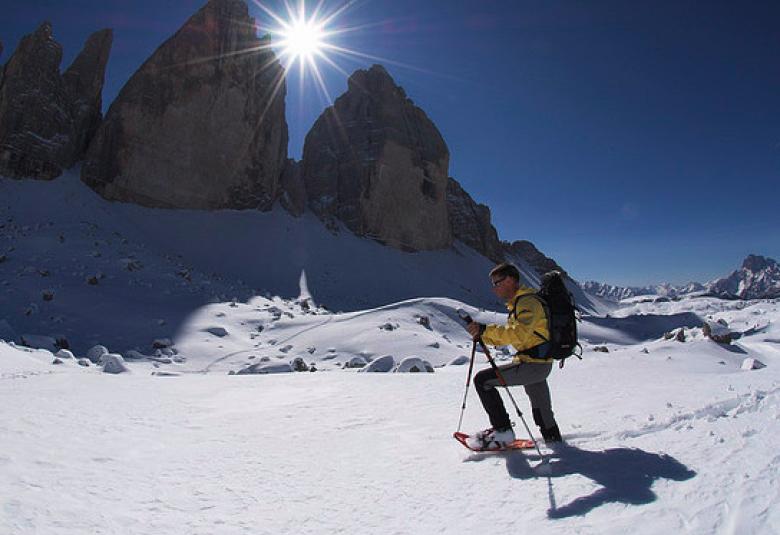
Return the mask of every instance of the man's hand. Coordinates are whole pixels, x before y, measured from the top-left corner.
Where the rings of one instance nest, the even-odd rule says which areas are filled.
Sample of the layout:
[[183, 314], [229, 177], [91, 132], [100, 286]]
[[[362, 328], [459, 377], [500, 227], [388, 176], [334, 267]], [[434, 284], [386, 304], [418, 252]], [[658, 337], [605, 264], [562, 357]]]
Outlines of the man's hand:
[[481, 323], [476, 322], [472, 322], [465, 327], [474, 340], [479, 339], [485, 330], [486, 325]]

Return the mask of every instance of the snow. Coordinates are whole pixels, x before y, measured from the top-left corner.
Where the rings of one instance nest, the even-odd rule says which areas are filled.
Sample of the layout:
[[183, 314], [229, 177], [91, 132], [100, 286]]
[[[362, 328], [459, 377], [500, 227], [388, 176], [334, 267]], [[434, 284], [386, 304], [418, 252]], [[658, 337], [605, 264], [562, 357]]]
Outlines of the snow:
[[[579, 326], [584, 359], [570, 359], [550, 376], [553, 405], [566, 444], [555, 448], [496, 454], [472, 454], [453, 439], [461, 409], [472, 344], [457, 313], [460, 308], [481, 322], [503, 322], [506, 311], [483, 300], [476, 288], [485, 282], [485, 262], [467, 254], [398, 255], [385, 252], [365, 268], [381, 275], [379, 280], [363, 273], [363, 261], [380, 247], [369, 240], [327, 233], [305, 238], [326, 243], [321, 256], [297, 265], [271, 241], [255, 242], [250, 235], [290, 231], [300, 239], [315, 230], [280, 213], [259, 214], [158, 211], [107, 203], [85, 195], [83, 187], [68, 177], [48, 183], [0, 183], [5, 261], [0, 268], [0, 402], [0, 534], [145, 533], [481, 533], [487, 531], [582, 534], [731, 533], [770, 534], [780, 532], [780, 454], [780, 300], [731, 301], [699, 296], [663, 301], [634, 300], [608, 306], [595, 300]], [[461, 431], [476, 431], [489, 425], [471, 385]], [[452, 277], [437, 287], [414, 271], [451, 262], [469, 265], [464, 271], [434, 270]], [[17, 333], [28, 333], [51, 350], [19, 347]], [[718, 343], [705, 336], [705, 325], [725, 331], [732, 343]], [[280, 256], [264, 265], [250, 254], [262, 246]], [[516, 387], [514, 395], [536, 435], [526, 396]], [[337, 293], [372, 294], [326, 308]], [[510, 361], [511, 351], [500, 347], [492, 353], [501, 364]], [[84, 283], [86, 274], [104, 273], [97, 286]], [[132, 373], [103, 373], [104, 368], [118, 364]], [[474, 373], [487, 366], [484, 355], [477, 353]], [[525, 437], [524, 425], [513, 415], [517, 437]], [[387, 373], [414, 367], [435, 373]], [[52, 301], [41, 300], [41, 288], [53, 289]], [[396, 268], [402, 272], [396, 280], [381, 278]], [[269, 286], [253, 271], [267, 269]], [[345, 259], [362, 269], [343, 269]], [[86, 217], [117, 225], [104, 227]]]
[[[0, 481], [0, 533], [232, 533], [242, 531], [266, 533], [397, 533], [482, 531], [489, 510], [493, 530], [556, 533], [775, 533], [780, 526], [777, 441], [780, 432], [780, 303], [776, 301], [739, 302], [710, 300], [706, 308], [738, 330], [756, 323], [766, 326], [725, 346], [705, 338], [697, 327], [689, 328], [685, 342], [640, 336], [662, 330], [623, 321], [608, 325], [586, 318], [580, 329], [586, 338], [609, 337], [611, 353], [596, 353], [587, 340], [583, 361], [573, 359], [550, 377], [554, 406], [567, 446], [541, 449], [551, 465], [543, 471], [536, 451], [473, 455], [452, 439], [462, 399], [466, 366], [441, 366], [470, 351], [470, 341], [456, 318], [458, 307], [483, 318], [503, 317], [450, 299], [417, 299], [352, 313], [333, 314], [314, 307], [306, 314], [294, 300], [256, 297], [245, 303], [213, 303], [172, 341], [175, 355], [189, 354], [186, 361], [167, 364], [137, 358], [124, 364], [135, 373], [113, 376], [76, 365], [71, 358], [54, 367], [51, 353], [0, 343], [0, 463], [5, 477]], [[434, 373], [356, 373], [342, 364], [374, 354], [364, 371], [415, 356], [439, 364]], [[631, 312], [653, 324], [675, 324], [686, 301], [632, 306]], [[462, 429], [472, 431], [488, 426], [475, 394], [471, 391]], [[221, 323], [232, 334], [215, 347], [198, 326], [222, 312]], [[300, 348], [318, 372], [294, 373], [290, 364]], [[764, 369], [742, 370], [746, 357], [766, 363]], [[520, 388], [515, 396], [531, 425], [530, 410]], [[264, 375], [229, 375], [251, 366]], [[377, 507], [358, 515], [379, 498], [393, 507]], [[377, 328], [389, 320], [399, 326], [390, 333]], [[420, 315], [430, 318], [430, 330], [419, 324]], [[689, 300], [690, 310], [702, 310], [700, 301]], [[486, 366], [484, 356], [478, 355], [476, 369]], [[439, 348], [430, 347], [432, 337], [442, 342]], [[286, 354], [275, 349], [293, 345]]]
[[106, 353], [101, 357], [102, 369], [104, 373], [117, 374], [124, 373], [129, 371], [122, 356], [117, 354]]

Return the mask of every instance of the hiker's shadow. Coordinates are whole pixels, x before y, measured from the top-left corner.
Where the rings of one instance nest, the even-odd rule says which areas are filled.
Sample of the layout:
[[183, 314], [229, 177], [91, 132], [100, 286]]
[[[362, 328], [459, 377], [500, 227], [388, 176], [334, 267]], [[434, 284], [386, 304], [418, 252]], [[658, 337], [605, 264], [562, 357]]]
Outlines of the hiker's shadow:
[[[548, 477], [550, 500], [549, 518], [562, 518], [583, 515], [600, 506], [609, 503], [620, 503], [638, 505], [653, 502], [657, 497], [650, 487], [658, 478], [684, 482], [697, 474], [672, 457], [664, 454], [649, 453], [640, 449], [628, 448], [619, 448], [600, 451], [587, 451], [568, 444], [556, 445], [555, 452], [549, 456], [549, 467], [531, 467], [528, 455], [516, 452], [507, 454], [507, 469], [512, 477], [526, 479], [542, 476]], [[585, 476], [601, 486], [588, 495], [579, 497], [564, 505], [557, 507], [553, 485], [554, 479], [575, 474]]]

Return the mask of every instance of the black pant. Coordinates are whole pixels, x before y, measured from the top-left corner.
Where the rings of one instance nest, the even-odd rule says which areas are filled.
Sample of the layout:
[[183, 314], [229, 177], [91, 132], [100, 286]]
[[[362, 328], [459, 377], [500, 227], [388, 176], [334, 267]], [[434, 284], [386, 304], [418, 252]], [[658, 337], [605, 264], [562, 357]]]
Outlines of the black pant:
[[[552, 369], [552, 363], [530, 363], [522, 363], [499, 366], [500, 372], [508, 386], [524, 386], [532, 407], [535, 421], [543, 431], [557, 425], [554, 418], [549, 390], [546, 380]], [[477, 373], [474, 379], [474, 384], [483, 406], [489, 417], [491, 425], [494, 429], [503, 429], [511, 426], [509, 417], [497, 387], [500, 383], [492, 366]]]

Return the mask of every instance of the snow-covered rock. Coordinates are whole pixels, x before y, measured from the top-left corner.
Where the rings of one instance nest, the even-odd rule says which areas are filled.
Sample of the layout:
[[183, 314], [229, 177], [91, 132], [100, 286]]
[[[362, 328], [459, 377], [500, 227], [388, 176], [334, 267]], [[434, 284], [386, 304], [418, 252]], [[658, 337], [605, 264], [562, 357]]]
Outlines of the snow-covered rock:
[[238, 375], [263, 374], [293, 373], [293, 367], [288, 363], [265, 363], [261, 362], [261, 363], [254, 364], [244, 368], [235, 373]]
[[458, 366], [468, 364], [470, 360], [470, 358], [465, 355], [461, 355], [454, 358], [447, 363], [448, 366]]
[[85, 367], [90, 367], [91, 363], [91, 362], [89, 359], [85, 358], [81, 358], [77, 360], [78, 365]]
[[366, 366], [367, 362], [365, 358], [361, 356], [354, 356], [347, 361], [344, 365], [345, 368], [362, 368]]
[[414, 356], [410, 356], [403, 359], [393, 371], [396, 373], [411, 373], [424, 372], [433, 373], [435, 368], [426, 360]]
[[218, 337], [224, 337], [228, 335], [228, 331], [223, 327], [215, 326], [205, 328], [203, 331], [211, 334]]
[[129, 370], [122, 356], [118, 354], [107, 353], [107, 354], [102, 355], [101, 360], [103, 366], [102, 371], [106, 373], [117, 374], [128, 372]]
[[766, 367], [766, 365], [757, 359], [753, 358], [745, 358], [742, 363], [741, 368], [743, 370], [754, 370], [761, 369]]
[[88, 350], [86, 354], [86, 358], [93, 363], [99, 363], [104, 355], [109, 353], [108, 349], [102, 345], [95, 345]]
[[730, 344], [733, 338], [731, 331], [725, 322], [708, 322], [703, 325], [702, 330], [705, 337], [709, 338], [718, 343], [725, 344]]
[[395, 365], [395, 361], [392, 355], [384, 355], [373, 360], [364, 367], [358, 371], [363, 372], [374, 372], [385, 373], [391, 371]]
[[74, 359], [74, 355], [73, 354], [70, 350], [65, 349], [61, 349], [55, 353], [55, 356], [61, 359]]

